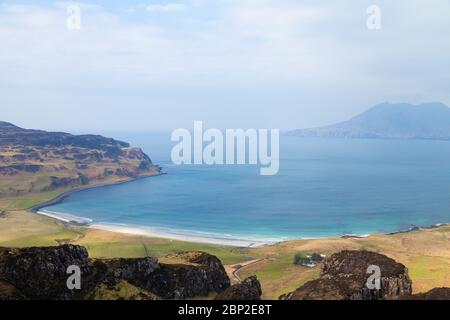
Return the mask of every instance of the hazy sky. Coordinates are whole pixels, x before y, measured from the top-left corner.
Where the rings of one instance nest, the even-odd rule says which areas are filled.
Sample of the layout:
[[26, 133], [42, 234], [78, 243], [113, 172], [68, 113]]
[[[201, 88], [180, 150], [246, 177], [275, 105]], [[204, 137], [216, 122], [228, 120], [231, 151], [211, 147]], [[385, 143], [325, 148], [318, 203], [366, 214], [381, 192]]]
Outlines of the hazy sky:
[[[25, 127], [51, 129], [150, 130], [170, 130], [181, 127], [191, 128], [194, 120], [203, 120], [206, 127], [233, 128], [300, 128], [322, 125], [346, 119], [378, 103], [385, 101], [419, 103], [427, 101], [439, 101], [450, 105], [450, 0], [350, 0], [346, 1], [250, 0], [119, 1], [113, 0], [78, 3], [81, 8], [81, 31], [71, 30], [66, 27], [68, 2], [34, 1], [0, 1], [0, 120], [10, 121]], [[381, 10], [381, 30], [369, 30], [366, 25], [368, 6], [377, 4]]]

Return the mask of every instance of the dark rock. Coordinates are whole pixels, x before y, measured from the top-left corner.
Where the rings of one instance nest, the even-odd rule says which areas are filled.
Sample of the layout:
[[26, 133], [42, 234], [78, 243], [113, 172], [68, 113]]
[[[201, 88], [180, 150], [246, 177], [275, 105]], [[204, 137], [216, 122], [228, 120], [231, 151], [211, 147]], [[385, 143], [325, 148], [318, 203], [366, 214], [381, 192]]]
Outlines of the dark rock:
[[246, 279], [240, 283], [232, 286], [216, 296], [215, 300], [261, 300], [262, 291], [260, 283], [257, 279], [255, 275]]
[[75, 299], [77, 292], [67, 289], [67, 279], [69, 275], [66, 273], [68, 266], [75, 265], [80, 267], [83, 278], [88, 278], [91, 272], [89, 265], [88, 254], [84, 247], [69, 245], [64, 245], [59, 247], [45, 248], [5, 249], [0, 249], [0, 279], [12, 285], [19, 292], [30, 299], [50, 299], [54, 300], [67, 299]]
[[0, 280], [0, 301], [3, 300], [27, 300], [27, 298], [23, 295], [12, 285], [4, 281]]
[[158, 259], [155, 257], [146, 257], [148, 258], [125, 259], [97, 260], [94, 262], [94, 266], [98, 274], [102, 274], [104, 278], [103, 281], [110, 283], [117, 283], [121, 279], [138, 283], [144, 282], [150, 275], [152, 273], [159, 268]]
[[[395, 299], [405, 295], [410, 295], [412, 291], [412, 284], [405, 266], [396, 262], [392, 259], [377, 253], [366, 251], [342, 251], [331, 256], [324, 260], [320, 279], [313, 280], [293, 292], [280, 297], [280, 299], [287, 300], [370, 300]], [[381, 271], [380, 284], [380, 290], [367, 288], [367, 281], [370, 275], [368, 272], [368, 267], [373, 265], [379, 267]]]
[[[202, 252], [187, 252], [169, 256], [170, 263], [159, 264], [157, 258], [152, 257], [133, 259], [90, 260], [84, 247], [69, 245], [63, 245], [58, 247], [13, 249], [0, 248], [0, 300], [12, 299], [17, 300], [29, 299], [34, 300], [58, 300], [94, 298], [99, 299], [155, 299], [159, 297], [167, 299], [201, 297], [206, 297], [212, 292], [221, 292], [230, 286], [230, 282], [222, 264], [216, 257]], [[68, 267], [73, 265], [80, 267], [81, 271], [81, 290], [68, 290], [67, 285], [67, 280], [70, 275], [66, 273]]]
[[166, 257], [171, 260], [171, 264], [160, 264], [160, 268], [151, 274], [147, 280], [143, 282], [139, 282], [129, 281], [133, 284], [152, 292], [158, 296], [165, 299], [182, 299], [191, 298], [199, 296], [207, 296], [212, 292], [219, 293], [230, 287], [230, 281], [222, 264], [218, 258], [203, 252], [185, 252]]

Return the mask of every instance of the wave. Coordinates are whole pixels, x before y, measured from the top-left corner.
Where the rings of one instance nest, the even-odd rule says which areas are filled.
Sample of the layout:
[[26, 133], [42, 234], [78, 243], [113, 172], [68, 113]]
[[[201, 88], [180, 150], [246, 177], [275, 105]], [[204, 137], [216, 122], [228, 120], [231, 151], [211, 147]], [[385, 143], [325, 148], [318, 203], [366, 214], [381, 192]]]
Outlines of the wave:
[[235, 235], [198, 231], [177, 229], [141, 226], [137, 226], [113, 223], [95, 223], [88, 226], [91, 228], [127, 234], [161, 238], [173, 240], [190, 242], [239, 247], [260, 247], [285, 241], [288, 239], [282, 238], [267, 238], [255, 236], [244, 237]]
[[71, 214], [46, 210], [40, 210], [36, 212], [38, 214], [52, 218], [68, 223], [71, 223], [81, 225], [90, 225], [93, 221], [94, 220], [88, 218], [76, 216]]

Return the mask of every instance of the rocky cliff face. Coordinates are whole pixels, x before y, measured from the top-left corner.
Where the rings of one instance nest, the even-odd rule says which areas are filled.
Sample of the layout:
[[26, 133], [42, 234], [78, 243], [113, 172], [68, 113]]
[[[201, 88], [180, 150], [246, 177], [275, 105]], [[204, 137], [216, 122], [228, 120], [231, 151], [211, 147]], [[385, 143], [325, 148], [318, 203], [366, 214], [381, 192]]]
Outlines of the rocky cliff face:
[[240, 283], [234, 285], [224, 291], [216, 296], [215, 300], [223, 300], [221, 301], [230, 300], [261, 300], [262, 291], [260, 283], [255, 276], [246, 279]]
[[[212, 292], [220, 293], [230, 286], [230, 281], [219, 259], [206, 253], [200, 252], [187, 252], [176, 255], [177, 260], [175, 264], [169, 263], [163, 264], [153, 257], [136, 259], [92, 260], [84, 247], [68, 245], [58, 247], [46, 248], [7, 249], [0, 249], [0, 299], [36, 299], [43, 300], [94, 299], [163, 299], [188, 298], [207, 296]], [[81, 290], [68, 290], [67, 285], [67, 280], [70, 275], [66, 272], [68, 267], [73, 265], [80, 267], [81, 271]]]
[[[412, 283], [408, 275], [407, 267], [383, 255], [377, 253], [365, 251], [343, 251], [332, 255], [324, 261], [320, 278], [307, 283], [293, 292], [283, 296], [279, 299], [288, 300], [369, 300], [396, 299], [402, 296], [411, 295], [412, 289]], [[367, 287], [368, 278], [372, 275], [368, 271], [369, 266], [377, 266], [381, 272], [380, 279], [380, 290]]]
[[172, 263], [160, 264], [160, 268], [153, 273], [142, 282], [135, 282], [131, 281], [131, 283], [139, 286], [151, 291], [157, 295], [165, 299], [181, 299], [190, 298], [198, 296], [206, 296], [211, 292], [221, 292], [230, 286], [230, 281], [220, 260], [216, 257], [203, 252], [186, 252], [166, 257]]
[[14, 249], [0, 249], [0, 279], [14, 287], [17, 292], [29, 299], [71, 299], [76, 298], [77, 292], [68, 290], [66, 283], [68, 276], [66, 272], [68, 267], [72, 265], [76, 265], [80, 267], [83, 277], [88, 278], [92, 276], [93, 271], [89, 264], [88, 253], [84, 247], [66, 245], [66, 246], [42, 249], [38, 248]]

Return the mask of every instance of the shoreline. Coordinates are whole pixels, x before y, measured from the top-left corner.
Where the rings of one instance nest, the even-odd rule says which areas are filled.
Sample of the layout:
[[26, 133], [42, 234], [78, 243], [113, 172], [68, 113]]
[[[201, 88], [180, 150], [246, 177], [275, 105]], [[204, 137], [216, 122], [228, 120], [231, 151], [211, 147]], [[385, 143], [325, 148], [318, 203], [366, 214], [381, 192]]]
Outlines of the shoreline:
[[159, 238], [174, 241], [190, 242], [191, 243], [215, 245], [234, 248], [257, 248], [275, 244], [280, 242], [263, 241], [239, 238], [228, 238], [217, 235], [212, 235], [208, 236], [202, 235], [196, 235], [192, 233], [185, 233], [181, 230], [167, 230], [150, 227], [146, 227], [142, 228], [125, 225], [119, 225], [103, 223], [95, 224], [88, 225], [87, 228], [112, 232], [124, 234], [128, 235], [141, 236], [153, 238]]
[[30, 212], [36, 213], [43, 208], [59, 204], [65, 200], [68, 197], [76, 193], [93, 189], [106, 187], [120, 185], [139, 180], [148, 178], [161, 176], [167, 174], [162, 172], [158, 172], [153, 174], [145, 175], [134, 178], [130, 178], [122, 181], [118, 181], [109, 183], [102, 183], [94, 185], [84, 187], [80, 187], [69, 190], [62, 193], [54, 198], [44, 202], [31, 207], [26, 210]]
[[93, 223], [92, 219], [59, 212], [55, 212], [43, 209], [60, 203], [75, 193], [92, 189], [114, 186], [152, 177], [158, 177], [167, 173], [157, 172], [156, 173], [137, 177], [121, 181], [100, 184], [77, 188], [64, 192], [52, 199], [34, 206], [28, 209], [29, 212], [57, 220], [69, 225], [130, 235], [134, 235], [195, 243], [217, 245], [229, 247], [248, 248], [255, 248], [269, 246], [292, 241], [324, 239], [344, 239], [348, 238], [363, 239], [377, 234], [384, 235], [392, 235], [408, 233], [421, 230], [432, 229], [450, 225], [449, 223], [439, 223], [428, 226], [421, 226], [411, 225], [411, 227], [405, 230], [398, 230], [393, 232], [366, 234], [346, 234], [330, 236], [316, 237], [303, 237], [288, 239], [251, 239], [244, 236], [228, 237], [225, 235], [191, 231], [192, 230], [181, 230], [165, 228], [159, 228], [148, 226], [142, 227], [132, 226], [124, 224], [102, 223]]
[[228, 247], [251, 248], [261, 247], [294, 240], [305, 240], [307, 239], [261, 239], [245, 238], [245, 236], [229, 236], [218, 234], [197, 231], [154, 227], [150, 226], [138, 226], [116, 223], [94, 223], [92, 219], [71, 214], [46, 210], [38, 210], [33, 214], [41, 215], [61, 222], [70, 226], [83, 227], [89, 229], [93, 229], [107, 231], [129, 235], [142, 236], [153, 238], [158, 238], [170, 240], [204, 244], [218, 245]]
[[159, 238], [168, 240], [188, 242], [192, 243], [216, 245], [228, 247], [243, 248], [257, 248], [275, 245], [288, 242], [307, 240], [344, 239], [363, 239], [378, 235], [392, 236], [394, 235], [410, 233], [417, 231], [435, 229], [442, 227], [449, 226], [450, 224], [446, 223], [439, 223], [427, 226], [420, 227], [415, 225], [405, 230], [400, 230], [393, 232], [365, 234], [361, 235], [355, 234], [348, 234], [313, 237], [306, 237], [278, 239], [262, 238], [247, 238], [244, 236], [231, 236], [197, 231], [147, 226], [135, 226], [126, 224], [114, 223], [94, 223], [92, 219], [84, 217], [76, 216], [71, 214], [51, 211], [47, 210], [37, 210], [36, 214], [60, 221], [68, 225], [129, 235], [136, 236], [142, 236], [152, 238]]

